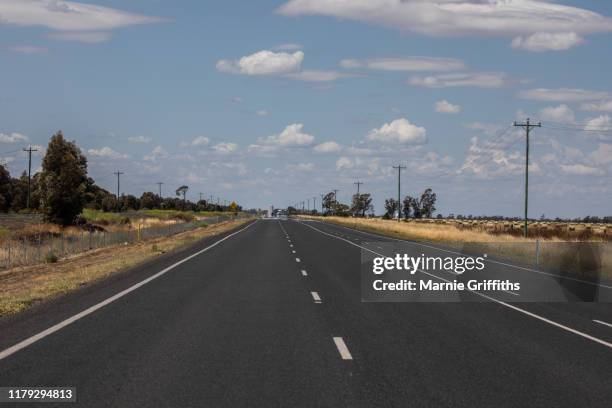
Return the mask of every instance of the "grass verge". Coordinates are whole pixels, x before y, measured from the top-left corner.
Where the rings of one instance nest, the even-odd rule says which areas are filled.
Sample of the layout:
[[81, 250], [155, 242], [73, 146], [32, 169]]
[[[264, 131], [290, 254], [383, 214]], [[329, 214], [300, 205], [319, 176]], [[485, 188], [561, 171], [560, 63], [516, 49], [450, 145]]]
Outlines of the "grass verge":
[[249, 220], [235, 220], [197, 229], [172, 236], [148, 241], [126, 246], [115, 246], [87, 252], [55, 263], [16, 268], [0, 272], [0, 316], [17, 313], [37, 303], [74, 290], [80, 287], [116, 274], [150, 260], [164, 253], [192, 244], [201, 239], [220, 234], [247, 222]]

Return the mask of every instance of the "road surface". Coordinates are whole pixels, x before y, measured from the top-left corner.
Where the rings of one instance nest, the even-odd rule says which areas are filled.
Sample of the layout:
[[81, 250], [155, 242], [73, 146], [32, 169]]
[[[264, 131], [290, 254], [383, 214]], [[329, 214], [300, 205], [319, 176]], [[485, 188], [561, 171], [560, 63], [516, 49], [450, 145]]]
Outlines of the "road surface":
[[[503, 301], [447, 303], [362, 303], [359, 268], [362, 251], [390, 239], [322, 223], [287, 220], [258, 220], [245, 228], [204, 241], [195, 248], [154, 261], [123, 276], [92, 287], [9, 320], [0, 322], [0, 386], [71, 386], [77, 388], [77, 401], [64, 406], [105, 407], [379, 407], [612, 407], [612, 325], [612, 306], [604, 304], [574, 303], [507, 303]], [[507, 272], [532, 280], [533, 274], [508, 267]], [[403, 243], [408, 251], [425, 251], [415, 243]]]

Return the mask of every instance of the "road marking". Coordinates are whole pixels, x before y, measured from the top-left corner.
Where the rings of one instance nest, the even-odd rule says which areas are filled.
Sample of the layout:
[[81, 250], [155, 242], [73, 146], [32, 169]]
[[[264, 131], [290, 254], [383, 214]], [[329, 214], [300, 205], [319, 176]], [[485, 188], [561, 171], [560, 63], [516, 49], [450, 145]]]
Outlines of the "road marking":
[[290, 244], [290, 247], [293, 248], [293, 244]]
[[311, 291], [311, 296], [313, 297], [314, 303], [318, 303], [316, 304], [322, 303], [321, 297], [320, 297], [318, 293], [313, 291], [312, 293]]
[[[536, 314], [510, 304], [477, 291], [467, 289], [468, 291], [489, 300], [518, 312], [536, 319], [561, 329], [597, 343], [609, 348], [612, 349], [612, 343], [606, 341], [572, 328], [556, 322]], [[348, 240], [338, 237], [316, 228], [308, 224], [302, 224], [317, 231], [325, 235], [336, 238], [363, 249], [382, 257], [386, 256], [356, 244]], [[451, 283], [451, 281], [422, 270], [417, 270], [420, 272], [448, 283]]]
[[333, 337], [333, 340], [339, 352], [342, 359], [345, 360], [351, 360], [353, 359], [351, 354], [342, 337]]
[[301, 262], [300, 258], [296, 258], [298, 257], [295, 258], [296, 262], [299, 262], [297, 263]]
[[610, 327], [612, 327], [612, 324], [598, 320], [594, 320], [592, 321], [600, 324], [603, 325]]
[[302, 275], [304, 276], [308, 276], [307, 272], [305, 271], [307, 270], [301, 270]]
[[295, 254], [297, 252], [295, 250], [291, 250], [293, 251], [291, 252]]
[[218, 245], [224, 241], [244, 231], [258, 222], [256, 221], [237, 231], [219, 240], [205, 248], [173, 264], [159, 272], [124, 290], [62, 321], [50, 327], [45, 330], [18, 343], [0, 352], [0, 361], [25, 348], [73, 323], [91, 314], [109, 304], [127, 295], [150, 282], [164, 275], [178, 266], [196, 257]]

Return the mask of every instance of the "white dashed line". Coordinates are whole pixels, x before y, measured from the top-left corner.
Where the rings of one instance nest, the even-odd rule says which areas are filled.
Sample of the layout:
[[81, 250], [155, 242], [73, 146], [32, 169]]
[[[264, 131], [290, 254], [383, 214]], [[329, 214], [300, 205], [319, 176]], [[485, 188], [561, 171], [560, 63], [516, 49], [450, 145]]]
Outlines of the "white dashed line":
[[307, 272], [305, 271], [307, 270], [301, 270], [302, 275], [304, 276], [308, 276]]
[[295, 255], [295, 251], [290, 251], [293, 252]]
[[296, 262], [301, 262], [300, 258], [295, 258]]
[[321, 297], [319, 296], [318, 292], [313, 292], [315, 291], [311, 292], [311, 295], [314, 301], [314, 303], [322, 303]]
[[598, 320], [593, 320], [593, 322], [603, 325], [610, 327], [612, 327], [612, 324]]
[[333, 337], [333, 340], [339, 352], [342, 359], [345, 360], [351, 360], [353, 359], [351, 354], [342, 337]]

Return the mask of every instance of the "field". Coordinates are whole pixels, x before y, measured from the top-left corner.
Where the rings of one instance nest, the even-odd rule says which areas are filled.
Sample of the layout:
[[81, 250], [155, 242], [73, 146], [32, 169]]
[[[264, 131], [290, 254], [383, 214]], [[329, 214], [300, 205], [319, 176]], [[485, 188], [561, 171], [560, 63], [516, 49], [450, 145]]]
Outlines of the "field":
[[540, 231], [545, 232], [539, 238], [535, 233], [526, 239], [519, 234], [507, 233], [504, 228], [509, 229], [502, 223], [473, 222], [468, 223], [451, 220], [433, 220], [403, 221], [342, 217], [314, 217], [304, 216], [357, 229], [408, 240], [432, 243], [437, 243], [463, 253], [486, 253], [527, 266], [549, 271], [559, 274], [570, 274], [575, 277], [590, 280], [612, 280], [612, 246], [608, 227], [598, 230], [592, 229], [586, 234], [586, 228], [577, 224], [568, 224], [555, 226], [539, 225]]

